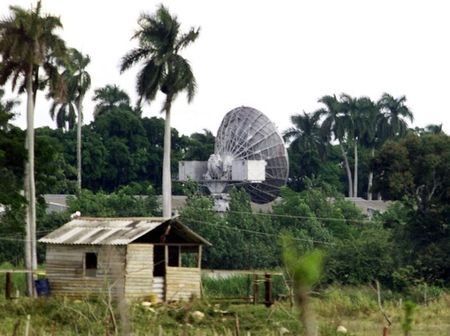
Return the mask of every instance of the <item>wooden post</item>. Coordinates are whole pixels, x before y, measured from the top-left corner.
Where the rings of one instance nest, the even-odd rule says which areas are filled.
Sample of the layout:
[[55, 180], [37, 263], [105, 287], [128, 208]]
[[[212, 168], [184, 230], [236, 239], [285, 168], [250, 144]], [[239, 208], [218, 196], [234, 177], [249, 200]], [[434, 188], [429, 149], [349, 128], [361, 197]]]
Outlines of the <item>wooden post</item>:
[[7, 299], [11, 299], [12, 297], [12, 276], [10, 272], [8, 272], [6, 273], [5, 290], [5, 298]]
[[198, 268], [201, 269], [202, 253], [202, 245], [199, 245], [198, 261]]
[[253, 276], [253, 304], [257, 304], [258, 302], [259, 293], [258, 276], [259, 275], [255, 274]]
[[389, 328], [385, 326], [383, 329], [383, 336], [389, 336], [389, 331], [388, 333], [389, 329]]
[[265, 276], [265, 303], [266, 307], [270, 307], [273, 303], [272, 296], [272, 276], [270, 273], [266, 273]]
[[236, 336], [240, 336], [240, 327], [239, 318], [237, 314], [235, 314], [235, 334]]

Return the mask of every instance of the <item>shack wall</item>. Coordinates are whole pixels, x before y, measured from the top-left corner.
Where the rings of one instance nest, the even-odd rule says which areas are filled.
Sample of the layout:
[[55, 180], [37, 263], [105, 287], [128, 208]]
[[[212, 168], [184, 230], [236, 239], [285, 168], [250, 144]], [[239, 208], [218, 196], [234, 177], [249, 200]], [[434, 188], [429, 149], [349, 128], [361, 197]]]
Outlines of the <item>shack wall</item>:
[[201, 295], [201, 268], [173, 267], [167, 266], [166, 269], [166, 296], [165, 294], [166, 301], [187, 300], [194, 296], [199, 298]]
[[[110, 286], [112, 295], [123, 295], [125, 266], [126, 246], [102, 246], [80, 245], [55, 245], [47, 244], [46, 264], [47, 274], [52, 294], [60, 296], [69, 296], [80, 297], [92, 294], [107, 294]], [[97, 253], [97, 271], [95, 277], [89, 277], [85, 275], [84, 263], [86, 253]]]
[[125, 285], [125, 296], [128, 298], [136, 298], [150, 295], [153, 291], [153, 245], [149, 244], [131, 244], [127, 246], [126, 262]]

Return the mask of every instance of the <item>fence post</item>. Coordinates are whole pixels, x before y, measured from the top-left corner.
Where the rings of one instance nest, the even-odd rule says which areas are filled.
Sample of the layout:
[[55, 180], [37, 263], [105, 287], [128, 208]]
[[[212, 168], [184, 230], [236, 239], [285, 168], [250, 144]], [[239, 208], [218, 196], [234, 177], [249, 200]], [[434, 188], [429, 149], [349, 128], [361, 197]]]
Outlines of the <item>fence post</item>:
[[266, 273], [265, 276], [265, 303], [266, 307], [270, 307], [273, 303], [272, 294], [272, 276], [270, 273]]
[[7, 272], [6, 274], [5, 289], [5, 298], [7, 299], [11, 299], [12, 297], [12, 277], [11, 272]]
[[259, 275], [255, 274], [253, 276], [253, 304], [257, 304], [258, 303], [259, 289], [258, 280], [258, 276]]

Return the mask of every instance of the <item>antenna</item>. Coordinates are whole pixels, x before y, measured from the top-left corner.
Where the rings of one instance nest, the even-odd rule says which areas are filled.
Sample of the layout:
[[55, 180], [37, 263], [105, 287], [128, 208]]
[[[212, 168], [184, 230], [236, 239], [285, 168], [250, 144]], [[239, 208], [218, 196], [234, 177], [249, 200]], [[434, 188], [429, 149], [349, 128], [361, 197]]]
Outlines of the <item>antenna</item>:
[[180, 161], [179, 166], [179, 181], [194, 180], [207, 187], [215, 201], [215, 206], [218, 211], [226, 211], [229, 198], [227, 192], [231, 186], [236, 185], [242, 186], [249, 194], [252, 201], [259, 204], [271, 202], [279, 195], [279, 188], [286, 183], [288, 175], [288, 158], [286, 149], [282, 138], [275, 126], [264, 114], [254, 108], [242, 106], [234, 109], [226, 114], [218, 130], [215, 143], [215, 152], [210, 157], [208, 161]]

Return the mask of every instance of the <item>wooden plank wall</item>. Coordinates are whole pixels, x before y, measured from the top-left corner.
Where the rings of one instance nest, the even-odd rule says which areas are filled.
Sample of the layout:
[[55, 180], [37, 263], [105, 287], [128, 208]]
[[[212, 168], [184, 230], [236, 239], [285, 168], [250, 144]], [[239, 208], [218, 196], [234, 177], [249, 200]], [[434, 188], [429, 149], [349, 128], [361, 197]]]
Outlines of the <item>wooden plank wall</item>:
[[185, 300], [189, 300], [193, 296], [200, 298], [201, 295], [201, 272], [200, 268], [172, 267], [166, 267], [166, 301]]
[[[80, 297], [92, 294], [107, 294], [110, 288], [112, 295], [123, 294], [126, 246], [100, 246], [78, 245], [55, 245], [47, 244], [46, 266], [51, 292], [55, 295]], [[86, 277], [84, 274], [84, 263], [85, 253], [89, 252], [97, 253], [97, 272], [96, 277]]]
[[147, 296], [151, 294], [153, 290], [153, 245], [149, 244], [131, 244], [127, 246], [125, 282], [125, 298], [135, 298]]

